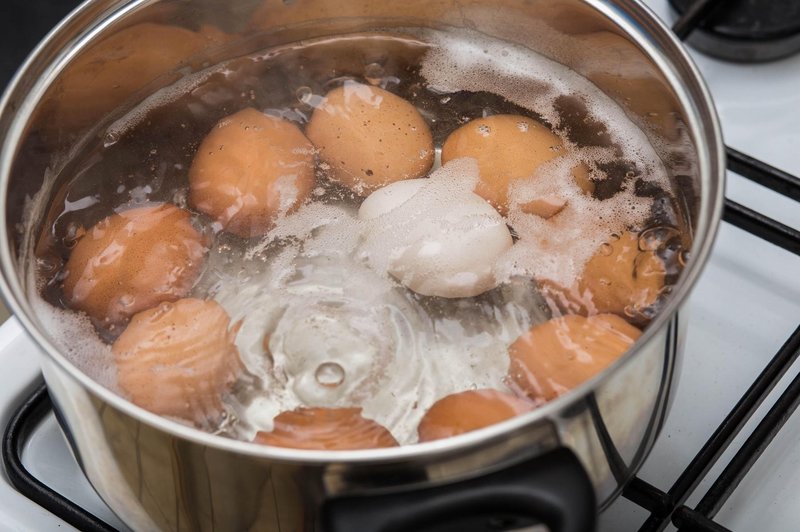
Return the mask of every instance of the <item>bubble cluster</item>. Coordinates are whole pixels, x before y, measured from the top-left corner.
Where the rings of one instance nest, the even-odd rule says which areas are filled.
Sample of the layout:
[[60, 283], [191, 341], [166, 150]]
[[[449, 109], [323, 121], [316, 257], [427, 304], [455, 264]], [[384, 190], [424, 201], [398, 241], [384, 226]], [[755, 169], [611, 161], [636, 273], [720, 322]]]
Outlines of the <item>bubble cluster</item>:
[[[651, 211], [653, 199], [636, 195], [631, 179], [635, 177], [669, 191], [669, 184], [664, 167], [645, 135], [625, 114], [617, 104], [586, 79], [564, 66], [522, 47], [491, 39], [476, 32], [462, 30], [448, 33], [424, 31], [424, 38], [435, 45], [425, 54], [420, 71], [431, 89], [444, 93], [463, 91], [495, 93], [539, 115], [552, 126], [566, 147], [563, 154], [542, 164], [529, 179], [516, 181], [510, 191], [511, 204], [507, 219], [519, 239], [498, 265], [498, 274], [505, 278], [522, 275], [551, 280], [565, 286], [573, 285], [589, 259], [610, 235], [631, 228], [641, 228]], [[610, 197], [600, 200], [582, 190], [573, 180], [572, 169], [585, 164], [592, 170], [593, 182], [609, 179], [602, 167], [621, 159], [635, 161], [637, 173], [629, 170], [622, 188]], [[572, 141], [566, 129], [560, 108], [565, 98], [573, 98], [585, 108], [587, 119], [601, 122], [611, 142], [582, 145]], [[569, 206], [551, 219], [525, 213], [525, 203], [542, 197], [560, 197]], [[495, 60], [502, 55], [503, 61]]]
[[[669, 184], [661, 162], [645, 133], [629, 119], [622, 108], [587, 79], [565, 66], [521, 46], [492, 39], [480, 33], [468, 30], [445, 32], [426, 30], [421, 35], [433, 45], [423, 59], [420, 71], [431, 89], [445, 94], [461, 91], [494, 93], [539, 115], [557, 131], [563, 120], [559, 108], [565, 98], [573, 97], [586, 107], [587, 116], [605, 125], [614, 145], [622, 150], [624, 155], [641, 162], [647, 169], [643, 178], [655, 182], [668, 188]], [[500, 54], [505, 58], [501, 61], [495, 60]]]
[[29, 293], [29, 298], [35, 314], [43, 330], [48, 331], [55, 346], [83, 373], [108, 389], [121, 393], [117, 381], [117, 372], [111, 347], [100, 339], [95, 332], [93, 324], [88, 316], [70, 311], [56, 308], [42, 300], [36, 293]]

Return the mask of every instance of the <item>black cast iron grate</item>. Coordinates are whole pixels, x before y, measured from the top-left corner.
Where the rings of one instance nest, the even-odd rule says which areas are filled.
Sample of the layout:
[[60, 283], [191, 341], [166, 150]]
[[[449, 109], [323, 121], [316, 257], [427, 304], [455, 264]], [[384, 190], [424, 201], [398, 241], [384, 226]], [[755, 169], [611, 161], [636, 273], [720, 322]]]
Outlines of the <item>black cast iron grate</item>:
[[[681, 532], [719, 532], [729, 530], [712, 520], [800, 403], [800, 375], [794, 378], [693, 509], [683, 504], [780, 380], [800, 354], [800, 324], [794, 331], [672, 485], [666, 492], [636, 477], [628, 485], [623, 492], [624, 497], [651, 513], [638, 532], [661, 532], [671, 523]], [[800, 232], [727, 198], [724, 207], [723, 220], [796, 255], [800, 255]], [[729, 147], [727, 151], [727, 166], [729, 170], [796, 201], [800, 201], [800, 179]], [[684, 41], [721, 2], [720, 0], [696, 0], [673, 25], [673, 30]]]
[[[622, 493], [624, 497], [651, 513], [638, 532], [661, 532], [671, 523], [681, 532], [724, 532], [729, 530], [712, 520], [800, 403], [800, 375], [794, 378], [693, 509], [684, 503], [732, 441], [800, 355], [800, 324], [791, 335], [669, 489], [665, 491], [637, 477], [633, 478]], [[42, 383], [16, 410], [5, 431], [2, 444], [2, 458], [11, 483], [25, 496], [78, 529], [89, 532], [117, 532], [112, 527], [59, 493], [49, 488], [26, 469], [22, 461], [24, 446], [37, 426], [53, 409], [46, 387]], [[800, 232], [727, 198], [724, 207], [723, 220], [796, 255], [800, 255]], [[727, 148], [727, 166], [729, 170], [794, 200], [800, 202], [800, 179], [731, 148]], [[673, 30], [682, 39], [686, 39], [721, 0], [696, 0], [673, 25]], [[613, 441], [605, 442], [607, 448], [613, 449]]]

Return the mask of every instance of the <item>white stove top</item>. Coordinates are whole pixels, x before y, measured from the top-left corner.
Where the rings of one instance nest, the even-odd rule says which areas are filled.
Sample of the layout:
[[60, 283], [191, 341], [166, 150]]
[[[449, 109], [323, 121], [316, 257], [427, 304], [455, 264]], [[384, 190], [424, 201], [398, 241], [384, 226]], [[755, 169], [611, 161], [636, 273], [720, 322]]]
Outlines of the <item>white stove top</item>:
[[[800, 258], [723, 223], [712, 257], [689, 301], [690, 324], [687, 337], [685, 357], [673, 407], [660, 438], [638, 476], [665, 492], [800, 321]], [[713, 93], [728, 145], [796, 175], [800, 174], [800, 56], [761, 65], [728, 64], [692, 52]], [[779, 531], [796, 529], [800, 519], [800, 506], [794, 502], [800, 483], [800, 414], [791, 418], [717, 516], [716, 521], [735, 531]], [[79, 471], [51, 414], [30, 440], [23, 460], [36, 476], [113, 526], [125, 529], [97, 497]], [[37, 349], [13, 317], [0, 328], [0, 428], [5, 426], [13, 407], [38, 383]], [[70, 526], [15, 491], [0, 469], [0, 530], [26, 531], [73, 530]], [[734, 175], [729, 175], [727, 197], [800, 229], [800, 209], [796, 203]], [[646, 517], [646, 511], [620, 497], [601, 517], [602, 532], [637, 530]], [[784, 379], [687, 502], [692, 508], [783, 388], [799, 371], [792, 367]], [[659, 16], [670, 21], [667, 0], [644, 0]]]
[[[685, 357], [672, 410], [659, 440], [638, 476], [666, 492], [771, 358], [800, 323], [800, 258], [723, 222], [711, 259], [689, 301], [689, 321]], [[800, 175], [800, 131], [796, 125], [800, 117], [800, 56], [760, 65], [726, 63], [690, 51], [712, 92], [721, 121], [725, 144], [793, 174]], [[800, 484], [800, 416], [796, 415], [790, 419], [714, 520], [735, 531], [775, 531], [796, 530], [800, 521], [800, 508], [793, 497]], [[800, 207], [793, 201], [729, 172], [726, 196], [795, 228], [800, 228]], [[685, 504], [693, 508], [787, 383], [799, 372], [797, 367], [790, 369], [783, 380]], [[603, 532], [637, 530], [648, 512], [621, 498], [600, 518]], [[663, 20], [671, 21], [667, 0], [644, 0]]]

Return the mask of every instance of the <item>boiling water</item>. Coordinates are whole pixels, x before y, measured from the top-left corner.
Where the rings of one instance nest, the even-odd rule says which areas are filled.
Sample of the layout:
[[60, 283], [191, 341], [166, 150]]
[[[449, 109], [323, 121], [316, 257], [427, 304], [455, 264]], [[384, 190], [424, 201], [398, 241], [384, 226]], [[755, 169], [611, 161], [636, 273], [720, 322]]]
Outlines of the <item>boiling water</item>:
[[[294, 213], [283, 216], [265, 237], [248, 240], [216, 230], [204, 272], [191, 296], [216, 299], [241, 326], [236, 342], [247, 370], [225, 398], [226, 420], [209, 430], [250, 441], [258, 430], [270, 430], [275, 414], [301, 406], [360, 406], [365, 416], [385, 425], [402, 444], [416, 441], [416, 425], [429, 406], [442, 396], [472, 388], [505, 389], [509, 345], [530, 327], [560, 312], [559, 306], [538, 293], [536, 278], [571, 286], [592, 254], [606, 241], [625, 230], [641, 231], [640, 248], [657, 250], [666, 263], [668, 283], [677, 279], [683, 254], [669, 183], [662, 164], [643, 134], [610, 99], [579, 75], [530, 51], [473, 34], [411, 30], [399, 35], [365, 34], [302, 43], [231, 60], [204, 71], [154, 95], [110, 124], [98, 141], [90, 145], [65, 168], [36, 250], [36, 285], [45, 302], [39, 310], [67, 354], [87, 373], [114, 389], [113, 360], [106, 345], [120, 333], [66, 309], [61, 286], [63, 265], [82, 230], [115, 211], [148, 202], [166, 201], [191, 209], [187, 202], [187, 173], [200, 141], [218, 120], [248, 106], [304, 125], [327, 91], [351, 80], [380, 86], [412, 102], [428, 123], [438, 150], [449, 133], [474, 118], [496, 114], [523, 114], [547, 124], [562, 138], [566, 155], [543, 165], [539, 172], [564, 176], [579, 162], [589, 166], [596, 186], [595, 197], [587, 197], [569, 180], [542, 179], [518, 186], [512, 194], [519, 203], [556, 191], [569, 200], [569, 208], [550, 221], [511, 208], [507, 218], [516, 242], [494, 267], [503, 283], [496, 289], [469, 300], [417, 296], [385, 273], [392, 232], [402, 230], [403, 216], [426, 211], [421, 207], [393, 213], [394, 225], [374, 228], [388, 221], [361, 222], [355, 214], [362, 199], [327, 178], [325, 165], [317, 165], [317, 186], [310, 200]], [[478, 170], [463, 166], [433, 172], [433, 194], [453, 200], [473, 189]], [[207, 217], [196, 214], [197, 226], [215, 227]], [[368, 233], [385, 235], [388, 241], [363, 236]]]

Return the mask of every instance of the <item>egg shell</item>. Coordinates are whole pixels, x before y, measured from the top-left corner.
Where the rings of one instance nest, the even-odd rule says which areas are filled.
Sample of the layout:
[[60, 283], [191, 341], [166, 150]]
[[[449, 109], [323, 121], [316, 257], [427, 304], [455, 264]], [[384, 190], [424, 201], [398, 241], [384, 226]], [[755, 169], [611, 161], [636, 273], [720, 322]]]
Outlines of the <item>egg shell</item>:
[[509, 380], [520, 393], [539, 403], [552, 400], [597, 375], [626, 352], [642, 332], [618, 316], [611, 314], [601, 314], [587, 317], [572, 315], [555, 318], [535, 326], [516, 340], [509, 348]]
[[189, 212], [169, 204], [157, 204], [125, 210], [101, 220], [78, 240], [65, 266], [65, 277], [63, 283], [65, 302], [71, 308], [83, 311], [102, 324], [117, 324], [123, 322], [136, 313], [155, 306], [162, 302], [176, 300], [188, 294], [201, 272], [208, 247], [208, 239], [193, 226]]
[[192, 205], [213, 218], [226, 230], [243, 237], [261, 236], [270, 229], [278, 216], [295, 210], [309, 197], [314, 187], [314, 148], [296, 125], [285, 119], [266, 115], [252, 108], [247, 108], [221, 120], [203, 140], [197, 151], [189, 171], [189, 198]]
[[639, 239], [637, 233], [626, 231], [619, 235], [618, 239], [612, 239], [607, 243], [603, 244], [587, 263], [578, 282], [579, 291], [585, 299], [589, 299], [597, 313], [613, 313], [623, 316], [633, 317], [655, 303], [665, 283], [666, 268], [663, 262], [654, 251], [643, 251], [639, 249]]
[[[513, 240], [503, 218], [483, 198], [471, 193], [452, 202], [443, 196], [438, 208], [420, 217], [410, 230], [398, 235], [376, 223], [374, 231], [387, 231], [383, 235], [388, 244], [389, 273], [408, 288], [422, 295], [451, 298], [472, 297], [498, 286], [494, 271], [494, 262], [513, 245]], [[429, 180], [417, 179], [394, 183], [376, 191], [363, 202], [359, 210], [359, 218], [363, 220], [375, 220], [401, 206], [422, 190]]]
[[153, 23], [141, 23], [122, 29], [93, 46], [79, 56], [57, 81], [50, 101], [55, 107], [55, 122], [61, 127], [73, 128], [91, 125], [121, 105], [131, 96], [161, 75], [171, 72], [195, 54], [225, 41], [228, 37], [224, 32], [212, 26], [203, 26], [198, 33], [178, 26]]
[[[442, 160], [444, 164], [454, 159], [471, 156], [477, 160], [480, 172], [480, 179], [475, 189], [476, 193], [491, 203], [504, 216], [510, 204], [509, 187], [515, 180], [531, 178], [539, 166], [565, 153], [561, 139], [542, 124], [530, 118], [519, 115], [495, 115], [472, 120], [450, 134], [442, 147]], [[566, 204], [566, 199], [557, 196], [538, 198], [521, 206], [524, 212], [548, 218], [560, 212]], [[591, 193], [594, 188], [586, 165], [579, 165], [571, 172], [576, 183], [585, 192]]]
[[415, 107], [407, 101], [383, 89], [354, 82], [349, 82], [328, 92], [323, 101], [315, 110], [305, 132], [309, 139], [320, 151], [320, 159], [330, 166], [329, 174], [332, 179], [348, 187], [358, 194], [364, 196], [380, 187], [399, 180], [417, 178], [425, 175], [433, 165], [435, 152], [430, 129]]
[[221, 411], [221, 396], [234, 382], [243, 367], [235, 343], [237, 327], [231, 328], [229, 316], [217, 302], [186, 298], [139, 313], [133, 317], [127, 328], [113, 344], [112, 350], [117, 367], [118, 384], [132, 402], [156, 414], [176, 417], [199, 422], [217, 417]]
[[394, 447], [399, 444], [388, 430], [376, 422], [362, 417], [360, 408], [301, 408], [296, 410], [284, 412], [275, 417], [273, 430], [269, 432], [259, 432], [254, 439], [256, 443], [280, 447], [316, 450], [349, 450]]
[[483, 389], [479, 390], [471, 390], [449, 395], [435, 402], [426, 413], [418, 427], [419, 442], [431, 441], [453, 436], [483, 428], [529, 411], [534, 408], [534, 404], [518, 397], [492, 389]]
[[[545, 219], [551, 218], [559, 213], [567, 206], [568, 202], [566, 194], [554, 193], [538, 197], [530, 201], [520, 204], [520, 210], [525, 213], [537, 215]], [[584, 194], [591, 195], [595, 189], [590, 170], [585, 164], [579, 164], [570, 171], [574, 182], [581, 190]], [[513, 203], [513, 199], [509, 197], [509, 201]]]

